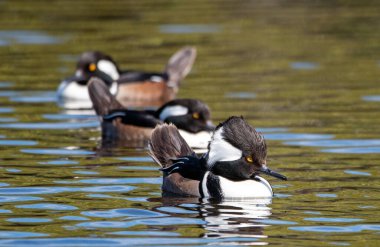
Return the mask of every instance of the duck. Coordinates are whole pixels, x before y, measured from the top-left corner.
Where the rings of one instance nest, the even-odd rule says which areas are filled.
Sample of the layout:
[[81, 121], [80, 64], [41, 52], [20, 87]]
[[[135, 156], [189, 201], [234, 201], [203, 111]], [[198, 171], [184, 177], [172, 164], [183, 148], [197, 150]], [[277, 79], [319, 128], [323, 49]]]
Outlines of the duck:
[[78, 61], [74, 75], [63, 80], [60, 84], [57, 90], [58, 102], [65, 108], [91, 108], [91, 103], [88, 91], [88, 82], [91, 77], [97, 77], [102, 79], [111, 92], [124, 106], [131, 107], [157, 107], [175, 98], [181, 82], [190, 72], [196, 57], [196, 48], [192, 47], [184, 47], [170, 57], [163, 72], [150, 72], [126, 70], [121, 70], [118, 65], [111, 56], [99, 51], [87, 51], [81, 54]]
[[226, 199], [227, 198], [271, 198], [273, 195], [273, 190], [269, 182], [260, 175], [265, 174], [283, 180], [287, 180], [286, 176], [269, 169], [267, 165], [267, 146], [264, 137], [245, 121], [243, 117], [232, 116], [217, 126], [209, 143], [207, 152], [203, 156], [198, 156], [179, 133], [178, 129], [173, 124], [163, 124], [159, 125], [153, 130], [151, 138], [148, 145], [148, 152], [154, 161], [162, 167], [160, 169], [163, 173], [163, 179], [162, 190], [164, 195], [174, 195], [204, 198]]
[[207, 105], [201, 101], [194, 99], [177, 99], [169, 101], [156, 110], [139, 110], [129, 109], [125, 107], [111, 94], [106, 85], [100, 78], [91, 78], [88, 84], [89, 95], [96, 113], [99, 117], [101, 123], [102, 137], [102, 143], [107, 144], [125, 145], [129, 146], [133, 143], [137, 144], [131, 146], [143, 146], [148, 143], [152, 132], [156, 125], [164, 123], [171, 123], [177, 126], [181, 134], [193, 148], [203, 149], [206, 148], [211, 138], [211, 134], [215, 127], [212, 123], [210, 111]]

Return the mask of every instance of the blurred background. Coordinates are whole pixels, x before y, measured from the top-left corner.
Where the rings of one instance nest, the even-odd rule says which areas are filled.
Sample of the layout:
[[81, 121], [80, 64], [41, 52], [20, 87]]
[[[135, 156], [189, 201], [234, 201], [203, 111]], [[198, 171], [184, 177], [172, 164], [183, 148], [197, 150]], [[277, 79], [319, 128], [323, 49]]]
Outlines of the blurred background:
[[[380, 148], [380, 88], [379, 84], [380, 66], [380, 3], [375, 1], [197, 1], [174, 1], [156, 0], [128, 1], [110, 0], [44, 1], [0, 0], [0, 208], [0, 245], [48, 243], [55, 245], [105, 244], [120, 245], [206, 245], [210, 244], [249, 245], [256, 244], [374, 246], [380, 240], [379, 207], [380, 186], [378, 169]], [[99, 147], [100, 132], [97, 118], [86, 111], [70, 112], [57, 105], [55, 92], [61, 80], [73, 73], [79, 55], [86, 50], [99, 50], [111, 55], [121, 68], [150, 71], [162, 71], [168, 59], [177, 49], [188, 45], [197, 47], [198, 55], [194, 67], [181, 86], [178, 97], [199, 98], [209, 105], [215, 124], [232, 115], [242, 115], [266, 137], [269, 149], [269, 165], [287, 176], [289, 181], [270, 180], [276, 195], [272, 201], [219, 203], [194, 200], [167, 200], [161, 197], [161, 174], [144, 149], [118, 148], [106, 150]]]

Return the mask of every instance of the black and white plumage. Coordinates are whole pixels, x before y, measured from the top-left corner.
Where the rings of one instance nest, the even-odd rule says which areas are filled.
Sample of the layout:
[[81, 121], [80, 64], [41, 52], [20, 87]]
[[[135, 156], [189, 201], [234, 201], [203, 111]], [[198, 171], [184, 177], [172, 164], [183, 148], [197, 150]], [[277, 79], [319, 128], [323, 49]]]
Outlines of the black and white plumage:
[[196, 57], [196, 49], [192, 47], [184, 47], [175, 53], [169, 60], [163, 72], [152, 72], [134, 71], [130, 70], [122, 71], [111, 56], [98, 51], [90, 51], [82, 53], [77, 64], [75, 74], [72, 76], [62, 81], [57, 91], [57, 94], [63, 105], [69, 108], [91, 108], [91, 103], [87, 88], [90, 77], [96, 77], [101, 78], [107, 86], [112, 94], [124, 105], [130, 107], [135, 106], [139, 107], [150, 106], [159, 106], [168, 101], [174, 99], [179, 88], [180, 83], [191, 70]]
[[149, 147], [149, 152], [155, 161], [161, 165], [164, 176], [163, 191], [176, 194], [210, 198], [231, 198], [266, 197], [271, 197], [273, 194], [270, 184], [263, 178], [259, 176], [260, 172], [286, 181], [286, 177], [270, 170], [266, 167], [267, 149], [263, 136], [259, 133], [241, 117], [231, 117], [218, 125], [208, 147], [208, 151], [204, 156], [200, 157], [196, 156], [179, 133], [174, 126], [166, 125], [160, 125], [153, 131]]
[[192, 147], [199, 148], [206, 148], [211, 138], [212, 131], [216, 127], [211, 123], [211, 119], [209, 108], [203, 102], [193, 99], [179, 99], [170, 101], [162, 106], [157, 110], [130, 110], [122, 106], [115, 97], [109, 91], [106, 85], [98, 78], [92, 78], [89, 83], [89, 94], [95, 110], [101, 121], [102, 127], [102, 135], [103, 143], [115, 143], [128, 145], [132, 141], [139, 141], [139, 143], [143, 143], [149, 140], [151, 133], [157, 124], [168, 123], [172, 123], [177, 126], [180, 131], [182, 136], [187, 140]]

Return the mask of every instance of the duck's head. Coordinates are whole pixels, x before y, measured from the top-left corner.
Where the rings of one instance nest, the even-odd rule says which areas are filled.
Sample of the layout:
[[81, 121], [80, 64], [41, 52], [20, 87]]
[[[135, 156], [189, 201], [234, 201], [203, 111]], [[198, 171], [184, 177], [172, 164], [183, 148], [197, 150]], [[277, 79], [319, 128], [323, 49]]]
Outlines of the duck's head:
[[102, 79], [110, 88], [112, 92], [112, 90], [116, 92], [116, 88], [114, 89], [110, 87], [114, 87], [113, 82], [119, 78], [120, 71], [117, 65], [110, 56], [98, 51], [89, 51], [81, 54], [76, 67], [75, 73], [73, 76], [69, 77], [62, 81], [58, 89], [58, 96], [66, 98], [79, 99], [89, 99], [87, 91], [87, 86], [88, 82], [91, 77], [97, 77]]
[[157, 115], [161, 121], [168, 123], [172, 123], [179, 129], [193, 134], [198, 133], [204, 131], [208, 132], [212, 132], [216, 127], [211, 123], [211, 118], [210, 111], [207, 105], [201, 101], [193, 99], [177, 99], [171, 101], [167, 103], [157, 110]]
[[286, 177], [269, 169], [266, 162], [267, 156], [267, 147], [263, 136], [259, 133], [241, 117], [230, 117], [229, 119], [219, 124], [216, 128], [213, 136], [209, 145], [209, 149], [206, 157], [208, 170], [212, 171], [213, 173], [234, 181], [239, 181], [249, 179], [255, 179], [255, 177], [261, 173], [263, 173], [286, 181]]

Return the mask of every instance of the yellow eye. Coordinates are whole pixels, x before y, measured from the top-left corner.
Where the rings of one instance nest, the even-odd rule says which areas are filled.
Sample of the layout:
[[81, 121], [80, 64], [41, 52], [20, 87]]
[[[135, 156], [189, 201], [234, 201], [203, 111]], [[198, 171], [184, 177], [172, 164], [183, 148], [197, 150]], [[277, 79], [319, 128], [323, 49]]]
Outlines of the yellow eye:
[[246, 156], [245, 159], [248, 163], [253, 163], [253, 157], [251, 156]]
[[195, 119], [199, 119], [200, 117], [200, 116], [198, 112], [194, 112], [192, 115], [193, 118]]
[[88, 68], [90, 72], [94, 72], [96, 69], [96, 64], [92, 63], [88, 66]]

